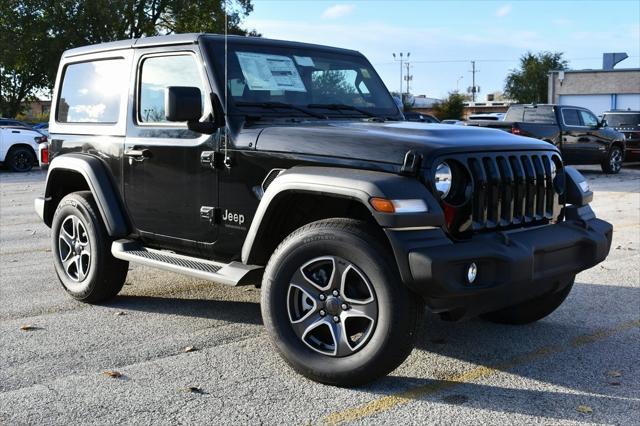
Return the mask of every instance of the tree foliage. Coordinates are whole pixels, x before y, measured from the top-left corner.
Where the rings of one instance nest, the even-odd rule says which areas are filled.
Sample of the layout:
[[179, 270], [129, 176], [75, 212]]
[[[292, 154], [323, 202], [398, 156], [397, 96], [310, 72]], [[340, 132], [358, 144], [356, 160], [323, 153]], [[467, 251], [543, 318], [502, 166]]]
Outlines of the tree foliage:
[[347, 81], [348, 76], [346, 72], [342, 70], [329, 70], [327, 71], [314, 73], [312, 77], [314, 92], [318, 94], [322, 99], [325, 102], [330, 99], [334, 102], [349, 102], [348, 99], [356, 93], [354, 86]]
[[433, 112], [436, 117], [441, 120], [450, 119], [455, 119], [459, 120], [463, 118], [465, 97], [464, 95], [458, 92], [450, 92], [447, 98], [433, 106]]
[[505, 94], [511, 99], [521, 103], [542, 103], [547, 101], [548, 93], [548, 75], [551, 70], [565, 70], [568, 66], [568, 62], [562, 58], [563, 53], [542, 52], [535, 54], [528, 52], [520, 58], [520, 67], [511, 71], [506, 80], [505, 89]]
[[260, 35], [242, 28], [242, 21], [253, 9], [252, 0], [0, 0], [0, 115], [14, 117], [20, 110], [20, 105], [37, 94], [50, 90], [53, 86], [60, 56], [64, 50], [79, 46], [117, 40], [165, 34], [189, 32], [203, 32], [224, 33], [226, 11], [229, 34], [242, 35]]

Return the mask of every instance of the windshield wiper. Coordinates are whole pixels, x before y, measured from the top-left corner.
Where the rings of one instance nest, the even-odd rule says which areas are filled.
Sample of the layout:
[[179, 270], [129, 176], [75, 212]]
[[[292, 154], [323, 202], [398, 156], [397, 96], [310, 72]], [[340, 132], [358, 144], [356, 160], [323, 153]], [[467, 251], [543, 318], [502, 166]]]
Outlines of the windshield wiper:
[[326, 104], [308, 104], [306, 107], [316, 109], [325, 109], [338, 111], [343, 110], [355, 111], [369, 117], [376, 118], [384, 118], [363, 109], [350, 105], [346, 104], [334, 103], [328, 103]]
[[320, 119], [327, 119], [326, 115], [310, 111], [304, 107], [300, 107], [295, 105], [282, 102], [273, 102], [275, 101], [263, 102], [239, 101], [235, 102], [235, 106], [259, 107], [269, 109], [279, 109], [277, 108], [295, 110]]

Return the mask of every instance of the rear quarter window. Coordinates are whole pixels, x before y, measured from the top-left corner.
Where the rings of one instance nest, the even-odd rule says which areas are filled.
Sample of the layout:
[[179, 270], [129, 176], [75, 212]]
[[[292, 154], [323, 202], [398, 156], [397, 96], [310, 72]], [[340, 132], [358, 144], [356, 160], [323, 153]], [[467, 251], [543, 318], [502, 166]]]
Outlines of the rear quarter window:
[[56, 121], [62, 123], [88, 123], [111, 124], [117, 123], [120, 111], [122, 97], [126, 90], [128, 83], [127, 67], [124, 59], [118, 58], [68, 64], [65, 68], [56, 112]]
[[518, 122], [523, 121], [523, 117], [524, 107], [522, 106], [511, 106], [508, 110], [504, 120], [507, 121], [514, 122]]
[[552, 107], [539, 106], [535, 108], [524, 108], [524, 116], [523, 121], [529, 123], [552, 124], [556, 124], [556, 120], [554, 112]]

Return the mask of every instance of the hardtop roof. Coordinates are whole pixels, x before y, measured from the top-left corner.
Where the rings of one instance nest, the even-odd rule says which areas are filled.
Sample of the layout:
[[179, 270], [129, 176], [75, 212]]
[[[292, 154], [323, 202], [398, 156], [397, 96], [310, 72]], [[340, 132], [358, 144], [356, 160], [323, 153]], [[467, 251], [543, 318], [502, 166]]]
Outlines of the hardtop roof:
[[[184, 34], [177, 34], [157, 36], [145, 37], [134, 39], [116, 41], [84, 46], [67, 50], [63, 54], [63, 58], [78, 56], [102, 52], [135, 48], [140, 48], [169, 45], [190, 44], [197, 44], [202, 37], [214, 41], [224, 41], [225, 35], [206, 33], [186, 33]], [[329, 51], [360, 55], [360, 53], [354, 50], [300, 42], [271, 39], [259, 37], [249, 37], [233, 35], [229, 35], [228, 40], [235, 44], [257, 44], [266, 45], [271, 44], [285, 47], [298, 48], [309, 48], [318, 49]]]

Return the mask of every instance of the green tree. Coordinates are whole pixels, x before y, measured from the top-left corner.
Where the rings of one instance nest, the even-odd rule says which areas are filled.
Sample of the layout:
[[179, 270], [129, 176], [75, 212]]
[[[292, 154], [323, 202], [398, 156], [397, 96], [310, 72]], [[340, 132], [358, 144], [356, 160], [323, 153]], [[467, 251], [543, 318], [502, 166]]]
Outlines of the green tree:
[[447, 98], [433, 106], [433, 112], [436, 117], [441, 120], [448, 119], [455, 119], [459, 120], [463, 118], [465, 97], [464, 95], [458, 92], [450, 92]]
[[64, 50], [79, 46], [117, 40], [165, 34], [188, 32], [203, 32], [224, 33], [226, 11], [229, 34], [260, 36], [255, 32], [242, 28], [242, 22], [253, 10], [252, 0], [0, 0], [0, 114], [12, 117], [19, 113], [22, 102], [51, 90], [54, 83], [60, 56]]
[[348, 80], [349, 75], [347, 71], [341, 70], [330, 70], [322, 72], [316, 72], [312, 74], [312, 80], [315, 93], [320, 96], [323, 100], [331, 99], [336, 102], [344, 102], [356, 93], [355, 87]]
[[551, 70], [565, 70], [568, 66], [568, 62], [562, 58], [563, 53], [542, 52], [535, 54], [528, 52], [520, 58], [520, 68], [512, 70], [506, 79], [505, 90], [507, 97], [520, 103], [542, 103], [547, 101], [548, 95], [548, 75]]

